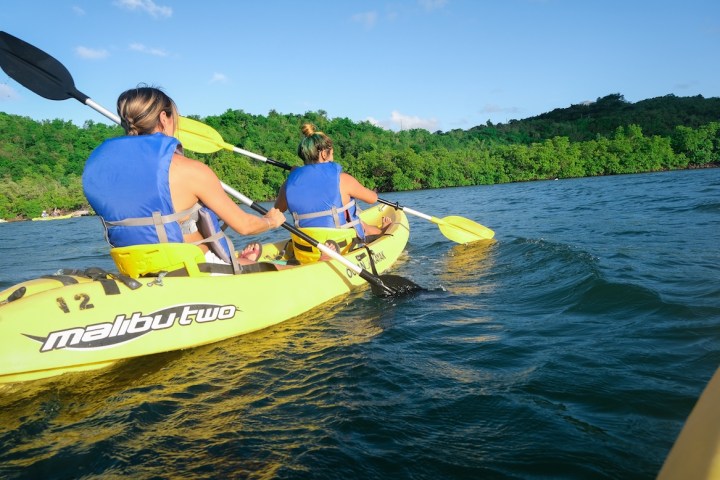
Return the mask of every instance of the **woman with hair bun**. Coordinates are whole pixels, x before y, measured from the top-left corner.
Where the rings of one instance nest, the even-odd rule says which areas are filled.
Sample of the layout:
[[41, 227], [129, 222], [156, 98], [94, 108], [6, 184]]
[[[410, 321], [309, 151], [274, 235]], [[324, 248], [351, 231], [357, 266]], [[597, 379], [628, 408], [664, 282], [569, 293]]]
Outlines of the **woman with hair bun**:
[[278, 209], [272, 209], [262, 217], [248, 214], [229, 198], [216, 174], [205, 163], [184, 157], [179, 141], [173, 137], [178, 124], [178, 112], [174, 101], [158, 87], [140, 86], [121, 93], [117, 102], [117, 111], [126, 135], [106, 140], [92, 152], [85, 166], [82, 178], [84, 193], [96, 213], [101, 216], [108, 241], [114, 247], [170, 242], [195, 243], [203, 250], [208, 263], [232, 264], [235, 271], [239, 272], [238, 263], [245, 264], [257, 261], [260, 251], [258, 242], [251, 244], [240, 254], [239, 263], [230, 241], [219, 227], [218, 217], [241, 235], [257, 234], [279, 227], [286, 219]]
[[[381, 234], [391, 223], [390, 218], [384, 217], [382, 226], [367, 225], [360, 220], [356, 199], [371, 204], [377, 202], [378, 196], [376, 192], [365, 187], [352, 176], [342, 171], [342, 167], [334, 161], [333, 141], [324, 133], [316, 130], [314, 125], [307, 123], [300, 128], [304, 137], [299, 144], [297, 154], [304, 161], [304, 166], [293, 169], [280, 189], [275, 207], [282, 212], [289, 210], [293, 217], [296, 226], [318, 241], [324, 242], [341, 253], [347, 252], [353, 242], [366, 242], [367, 236]], [[321, 259], [321, 254], [317, 249], [298, 237], [293, 236], [294, 253], [300, 263], [307, 263]]]

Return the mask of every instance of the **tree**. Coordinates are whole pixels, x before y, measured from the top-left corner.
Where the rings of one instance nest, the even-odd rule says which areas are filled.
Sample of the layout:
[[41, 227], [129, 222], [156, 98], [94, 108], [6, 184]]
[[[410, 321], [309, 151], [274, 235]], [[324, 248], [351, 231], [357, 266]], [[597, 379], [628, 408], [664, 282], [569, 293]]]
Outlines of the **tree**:
[[[336, 161], [363, 184], [381, 192], [585, 176], [640, 172], [720, 164], [720, 98], [665, 96], [634, 103], [627, 102], [621, 94], [611, 94], [589, 104], [574, 105], [524, 120], [513, 120], [507, 124], [486, 123], [469, 129], [430, 133], [422, 129], [389, 131], [367, 122], [354, 123], [349, 118], [329, 118], [325, 110], [285, 115], [271, 109], [267, 116], [249, 114], [240, 110], [228, 110], [218, 116], [194, 117], [215, 129], [227, 143], [294, 166], [301, 164], [296, 152], [301, 137], [300, 128], [303, 123], [311, 122], [334, 139]], [[37, 122], [27, 118], [0, 112], [0, 216], [4, 218], [33, 216], [48, 208], [71, 210], [85, 208], [87, 203], [82, 193], [81, 176], [85, 160], [103, 140], [124, 134], [120, 127], [88, 122], [81, 127], [59, 120]], [[222, 180], [257, 201], [273, 199], [288, 172], [223, 149], [211, 154], [185, 153], [208, 164]]]

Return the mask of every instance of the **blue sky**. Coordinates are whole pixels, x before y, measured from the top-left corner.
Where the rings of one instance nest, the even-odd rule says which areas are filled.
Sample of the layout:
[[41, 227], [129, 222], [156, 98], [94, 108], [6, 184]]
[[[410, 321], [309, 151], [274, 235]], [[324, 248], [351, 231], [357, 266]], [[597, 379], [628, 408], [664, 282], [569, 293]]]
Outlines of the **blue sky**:
[[[486, 122], [505, 123], [620, 92], [630, 102], [666, 95], [720, 97], [720, 0], [372, 0], [214, 0], [5, 0], [0, 15], [0, 28], [48, 52], [68, 68], [78, 89], [111, 111], [119, 93], [140, 83], [161, 86], [178, 104], [181, 114], [207, 116], [235, 109], [258, 115], [325, 110], [330, 118], [346, 117], [356, 122], [368, 120], [389, 129], [425, 128], [431, 131], [469, 128]], [[87, 120], [109, 123], [104, 117], [75, 100], [53, 101], [36, 96], [0, 71], [0, 111], [40, 120], [61, 118], [81, 125]]]

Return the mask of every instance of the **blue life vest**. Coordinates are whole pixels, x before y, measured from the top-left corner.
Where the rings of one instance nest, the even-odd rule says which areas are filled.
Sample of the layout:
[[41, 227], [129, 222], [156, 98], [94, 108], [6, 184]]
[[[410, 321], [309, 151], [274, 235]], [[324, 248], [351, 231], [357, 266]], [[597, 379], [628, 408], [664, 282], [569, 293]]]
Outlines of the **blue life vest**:
[[287, 179], [285, 186], [285, 191], [288, 208], [294, 219], [296, 227], [301, 228], [315, 227], [336, 228], [354, 228], [358, 237], [364, 240], [364, 232], [358, 216], [358, 210], [354, 199], [347, 204], [343, 206], [340, 190], [340, 175], [342, 171], [342, 166], [333, 162], [306, 165], [292, 170]]
[[183, 233], [178, 221], [187, 217], [200, 218], [198, 225], [202, 235], [211, 242], [204, 242], [222, 259], [231, 264], [230, 248], [214, 212], [199, 204], [181, 212], [175, 212], [172, 201], [169, 182], [169, 170], [172, 157], [179, 145], [178, 139], [159, 133], [150, 135], [126, 136], [106, 140], [92, 152], [86, 163], [82, 177], [84, 193], [90, 204], [103, 221], [108, 242], [114, 247], [171, 242], [184, 242]]

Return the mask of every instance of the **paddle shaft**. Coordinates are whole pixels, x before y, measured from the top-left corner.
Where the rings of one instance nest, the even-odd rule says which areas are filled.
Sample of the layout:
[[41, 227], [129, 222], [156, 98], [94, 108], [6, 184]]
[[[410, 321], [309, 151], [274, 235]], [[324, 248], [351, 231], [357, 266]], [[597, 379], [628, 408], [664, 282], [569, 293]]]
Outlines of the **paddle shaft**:
[[378, 198], [378, 202], [386, 205], [391, 206], [397, 209], [400, 209], [407, 213], [414, 215], [429, 221], [433, 222], [433, 217], [405, 206], [402, 206], [395, 202], [391, 202], [387, 200], [381, 199], [383, 198]]
[[280, 162], [271, 158], [265, 157], [229, 144], [231, 150], [235, 152], [243, 155], [272, 165], [278, 167], [282, 168], [288, 171], [292, 169], [292, 167], [282, 162]]

